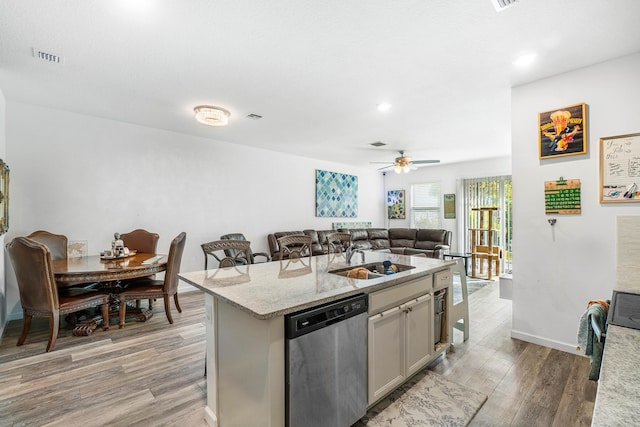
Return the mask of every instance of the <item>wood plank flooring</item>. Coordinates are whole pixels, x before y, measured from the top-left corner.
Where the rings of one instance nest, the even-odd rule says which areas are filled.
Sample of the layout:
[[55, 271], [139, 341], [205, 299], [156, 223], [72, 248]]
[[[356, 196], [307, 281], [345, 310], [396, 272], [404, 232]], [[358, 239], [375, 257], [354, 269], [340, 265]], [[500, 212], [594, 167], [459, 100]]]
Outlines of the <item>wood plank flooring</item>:
[[[0, 426], [177, 426], [204, 426], [203, 414], [206, 398], [204, 371], [204, 306], [202, 293], [194, 291], [179, 294], [183, 313], [173, 311], [174, 325], [168, 325], [161, 301], [154, 305], [154, 316], [145, 323], [128, 323], [124, 329], [97, 330], [89, 337], [73, 337], [70, 329], [61, 329], [54, 352], [45, 353], [48, 325], [46, 319], [35, 319], [25, 345], [15, 346], [22, 326], [22, 321], [10, 321], [0, 344]], [[470, 426], [590, 426], [597, 384], [587, 380], [589, 359], [516, 340], [510, 338], [511, 302], [498, 298], [498, 283], [496, 282], [470, 295], [470, 339], [463, 344], [461, 332], [454, 333], [455, 350], [429, 369], [487, 394], [489, 398], [472, 422]]]

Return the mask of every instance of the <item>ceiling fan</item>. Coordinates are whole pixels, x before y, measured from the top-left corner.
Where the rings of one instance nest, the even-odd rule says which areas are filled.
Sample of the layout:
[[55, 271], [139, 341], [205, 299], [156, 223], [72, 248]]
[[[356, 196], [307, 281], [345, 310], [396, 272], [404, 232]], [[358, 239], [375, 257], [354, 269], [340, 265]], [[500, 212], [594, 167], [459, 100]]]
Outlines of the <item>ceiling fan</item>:
[[412, 160], [412, 158], [404, 155], [404, 150], [399, 151], [400, 156], [395, 158], [394, 162], [369, 162], [372, 163], [385, 163], [389, 165], [383, 167], [377, 170], [384, 170], [388, 168], [394, 167], [394, 171], [397, 173], [403, 172], [408, 173], [411, 169], [415, 169], [412, 165], [425, 164], [430, 164], [439, 163], [441, 160]]

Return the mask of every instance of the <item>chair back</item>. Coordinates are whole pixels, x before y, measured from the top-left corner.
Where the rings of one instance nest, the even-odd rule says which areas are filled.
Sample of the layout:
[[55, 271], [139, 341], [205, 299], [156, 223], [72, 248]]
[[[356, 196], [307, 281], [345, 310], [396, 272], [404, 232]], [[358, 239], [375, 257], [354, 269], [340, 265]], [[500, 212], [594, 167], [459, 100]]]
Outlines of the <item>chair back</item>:
[[44, 244], [25, 237], [16, 237], [6, 247], [15, 273], [20, 295], [20, 299], [23, 310], [39, 315], [45, 315], [59, 308], [58, 294], [52, 266], [51, 253], [48, 247]]
[[[220, 240], [235, 240], [246, 241], [246, 238], [243, 233], [231, 233], [220, 236]], [[225, 255], [230, 258], [235, 258], [238, 256], [239, 250], [234, 248], [230, 248], [224, 250]], [[254, 259], [253, 254], [250, 247], [240, 255], [245, 256], [245, 252], [249, 263], [254, 264]]]
[[334, 252], [341, 253], [347, 249], [351, 244], [351, 234], [346, 232], [337, 232], [328, 234], [326, 238], [327, 242], [328, 253]]
[[[204, 253], [205, 259], [205, 270], [208, 270], [208, 256], [213, 256], [219, 263], [219, 268], [235, 266], [239, 264], [248, 264], [247, 260], [249, 259], [250, 241], [244, 240], [219, 240], [202, 244], [201, 247]], [[221, 253], [225, 253], [223, 257]], [[232, 253], [236, 255], [228, 255]]]
[[311, 256], [311, 246], [312, 238], [308, 235], [287, 235], [277, 239], [280, 247], [280, 260], [287, 258], [293, 259], [302, 257]]
[[170, 247], [168, 257], [167, 267], [164, 280], [163, 291], [166, 294], [172, 295], [176, 294], [178, 285], [178, 275], [180, 268], [181, 261], [184, 250], [186, 239], [186, 232], [182, 232], [172, 240]]
[[65, 259], [67, 258], [67, 251], [68, 241], [67, 236], [55, 234], [43, 230], [39, 230], [30, 234], [27, 238], [43, 244], [50, 250], [52, 260]]
[[135, 250], [142, 253], [157, 253], [157, 244], [160, 236], [156, 233], [152, 233], [143, 229], [137, 229], [127, 233], [121, 234], [120, 238], [123, 242], [125, 247], [131, 250]]

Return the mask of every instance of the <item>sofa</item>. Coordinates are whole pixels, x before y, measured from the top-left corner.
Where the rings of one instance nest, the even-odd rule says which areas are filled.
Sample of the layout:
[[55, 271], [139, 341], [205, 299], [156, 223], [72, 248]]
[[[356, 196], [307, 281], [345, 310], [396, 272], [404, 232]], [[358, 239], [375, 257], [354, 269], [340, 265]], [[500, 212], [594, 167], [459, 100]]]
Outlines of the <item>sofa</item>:
[[368, 228], [366, 229], [324, 230], [305, 229], [301, 230], [274, 232], [267, 236], [270, 254], [273, 260], [280, 260], [280, 248], [278, 244], [278, 238], [286, 235], [299, 234], [310, 235], [312, 242], [311, 247], [312, 255], [320, 255], [328, 253], [327, 235], [339, 231], [349, 232], [351, 234], [352, 244], [363, 250], [377, 250], [406, 255], [416, 255], [421, 254], [431, 258], [442, 259], [444, 254], [448, 253], [451, 244], [452, 232], [447, 230], [438, 229], [392, 228]]

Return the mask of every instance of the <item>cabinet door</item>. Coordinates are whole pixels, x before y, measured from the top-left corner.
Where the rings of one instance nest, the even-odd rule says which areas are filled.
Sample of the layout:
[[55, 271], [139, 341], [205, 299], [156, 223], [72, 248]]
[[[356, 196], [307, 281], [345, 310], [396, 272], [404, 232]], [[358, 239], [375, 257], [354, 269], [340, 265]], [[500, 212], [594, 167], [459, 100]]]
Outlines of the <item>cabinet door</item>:
[[406, 315], [405, 337], [406, 349], [406, 375], [409, 376], [416, 372], [426, 365], [434, 349], [433, 314], [433, 307], [431, 295], [427, 294], [417, 299], [411, 301], [402, 306]]
[[368, 403], [371, 404], [403, 382], [405, 369], [404, 342], [404, 333], [405, 312], [398, 306], [371, 317], [368, 321]]

